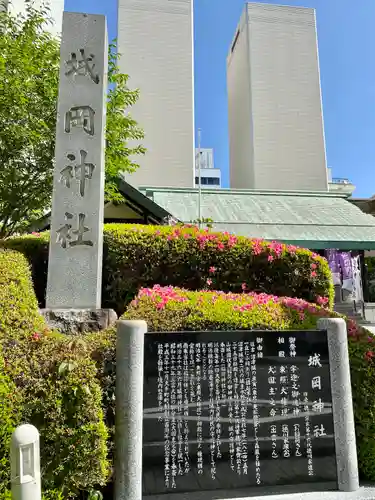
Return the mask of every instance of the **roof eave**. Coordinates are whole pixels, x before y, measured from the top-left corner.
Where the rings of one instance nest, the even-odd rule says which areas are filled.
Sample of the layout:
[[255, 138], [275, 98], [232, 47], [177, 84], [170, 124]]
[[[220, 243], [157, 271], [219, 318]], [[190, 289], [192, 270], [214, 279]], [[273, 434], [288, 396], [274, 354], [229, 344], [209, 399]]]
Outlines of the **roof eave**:
[[[348, 199], [348, 194], [346, 193], [323, 191], [297, 191], [289, 190], [291, 191], [277, 190], [250, 190], [227, 188], [205, 188], [201, 187], [201, 194], [210, 194], [231, 195], [235, 194], [244, 195], [256, 195], [291, 196], [311, 197], [340, 198]], [[166, 187], [141, 186], [137, 189], [147, 197], [152, 199], [154, 193], [184, 193], [199, 194], [199, 188], [188, 188]]]

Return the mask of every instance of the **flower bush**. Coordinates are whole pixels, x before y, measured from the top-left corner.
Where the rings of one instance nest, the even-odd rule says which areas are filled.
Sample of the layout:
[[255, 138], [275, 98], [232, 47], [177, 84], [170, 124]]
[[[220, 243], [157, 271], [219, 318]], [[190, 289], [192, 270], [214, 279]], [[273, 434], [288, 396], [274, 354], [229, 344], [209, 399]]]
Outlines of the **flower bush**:
[[107, 450], [106, 446], [107, 432], [103, 419], [101, 387], [98, 383], [95, 363], [91, 360], [89, 347], [85, 342], [62, 336], [50, 331], [39, 314], [27, 262], [23, 255], [12, 251], [0, 250], [0, 395], [2, 399], [0, 405], [0, 492], [4, 494], [9, 482], [9, 438], [14, 427], [21, 423], [31, 423], [37, 427], [41, 435], [41, 460], [43, 468], [43, 489], [51, 498], [58, 499], [61, 492], [64, 498], [97, 484], [104, 484], [108, 474]]
[[[156, 284], [177, 286], [192, 290], [207, 288], [236, 293], [243, 291], [270, 293], [280, 296], [297, 297], [316, 304], [318, 300], [324, 300], [329, 306], [333, 305], [333, 288], [331, 276], [327, 261], [311, 251], [279, 243], [234, 236], [228, 233], [218, 233], [208, 230], [200, 230], [195, 226], [151, 226], [116, 224], [107, 224], [104, 230], [103, 293], [103, 306], [113, 308], [121, 315], [140, 288]], [[43, 233], [8, 239], [2, 242], [2, 246], [23, 252], [32, 265], [33, 277], [40, 306], [44, 304], [47, 271], [48, 249], [48, 234]]]
[[333, 294], [331, 275], [326, 260], [310, 251], [279, 243], [234, 236], [227, 233], [218, 233], [208, 230], [198, 230], [197, 226], [169, 227], [107, 225], [105, 236], [106, 246], [104, 283], [108, 304], [121, 313], [140, 288], [156, 284], [182, 287], [193, 291], [208, 288], [237, 293], [246, 290], [292, 296], [315, 302], [319, 296], [328, 299], [328, 303], [332, 306]]
[[[197, 292], [193, 292], [178, 288], [156, 285], [151, 288], [142, 288], [135, 299], [131, 302], [123, 318], [128, 319], [144, 319], [148, 324], [149, 331], [155, 332], [176, 331], [250, 329], [267, 330], [304, 330], [315, 327], [318, 318], [333, 315], [328, 309], [308, 302], [302, 299], [283, 297], [262, 293], [246, 292], [239, 294], [205, 290]], [[321, 298], [324, 303], [328, 302]]]

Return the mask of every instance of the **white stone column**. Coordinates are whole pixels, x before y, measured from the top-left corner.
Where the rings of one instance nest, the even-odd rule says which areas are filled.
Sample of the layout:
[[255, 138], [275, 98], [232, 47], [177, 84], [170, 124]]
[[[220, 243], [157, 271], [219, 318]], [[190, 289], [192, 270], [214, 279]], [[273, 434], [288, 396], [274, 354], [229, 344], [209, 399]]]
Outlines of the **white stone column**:
[[144, 336], [147, 331], [147, 325], [145, 321], [119, 321], [117, 329], [116, 370], [116, 417], [115, 440], [115, 500], [142, 500], [142, 462], [143, 428], [144, 342]]
[[333, 417], [337, 466], [338, 482], [338, 490], [347, 492], [359, 490], [359, 483], [356, 442], [354, 417], [351, 384], [350, 369], [347, 339], [347, 330], [345, 321], [340, 318], [323, 318], [318, 321], [318, 328], [327, 331], [332, 397]]

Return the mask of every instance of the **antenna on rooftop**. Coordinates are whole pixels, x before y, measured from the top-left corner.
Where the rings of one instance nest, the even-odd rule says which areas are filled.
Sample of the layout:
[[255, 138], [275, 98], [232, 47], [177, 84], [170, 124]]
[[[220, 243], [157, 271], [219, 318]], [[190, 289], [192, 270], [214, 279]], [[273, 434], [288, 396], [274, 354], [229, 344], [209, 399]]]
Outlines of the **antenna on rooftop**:
[[198, 178], [198, 220], [199, 228], [201, 228], [201, 221], [202, 217], [201, 210], [201, 130], [202, 129], [198, 128]]

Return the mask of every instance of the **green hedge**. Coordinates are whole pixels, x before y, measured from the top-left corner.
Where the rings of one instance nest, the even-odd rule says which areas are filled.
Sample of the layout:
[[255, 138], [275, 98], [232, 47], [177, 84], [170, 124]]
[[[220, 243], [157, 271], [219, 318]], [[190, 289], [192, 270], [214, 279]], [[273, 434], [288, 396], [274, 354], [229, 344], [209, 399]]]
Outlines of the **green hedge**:
[[38, 314], [38, 304], [34, 293], [27, 261], [21, 254], [11, 251], [5, 251], [0, 249], [0, 338], [22, 338], [31, 334], [29, 332], [40, 331], [45, 326], [43, 318]]
[[5, 372], [5, 365], [2, 357], [0, 354], [0, 498], [4, 497], [9, 486], [10, 465], [9, 456], [10, 443], [11, 435], [18, 423], [20, 407], [19, 397], [15, 386]]
[[[115, 224], [105, 225], [104, 236], [103, 292], [103, 306], [113, 308], [121, 315], [140, 288], [156, 284], [177, 286], [192, 290], [207, 288], [239, 293], [243, 290], [272, 293], [276, 295], [302, 298], [311, 302], [317, 302], [328, 299], [329, 306], [333, 305], [333, 288], [331, 274], [326, 260], [308, 250], [278, 243], [233, 236], [226, 233], [216, 233], [205, 230], [199, 231], [195, 226], [183, 227], [150, 226]], [[43, 305], [46, 283], [46, 272], [48, 256], [48, 234], [31, 235], [5, 240], [1, 245], [23, 252], [32, 265], [34, 282], [39, 303]]]
[[365, 263], [367, 267], [368, 276], [369, 292], [369, 301], [371, 302], [375, 302], [375, 257], [368, 257], [365, 259]]
[[49, 233], [45, 232], [40, 234], [38, 233], [18, 237], [14, 237], [4, 240], [0, 240], [0, 248], [11, 250], [22, 253], [26, 258], [30, 265], [32, 280], [36, 297], [40, 307], [44, 307], [45, 303], [45, 296], [47, 281], [49, 242]]
[[[123, 319], [145, 319], [150, 332], [182, 331], [251, 329], [268, 330], [303, 330], [316, 328], [317, 320], [322, 317], [341, 317], [327, 309], [298, 299], [269, 296], [265, 294], [229, 294], [207, 291], [193, 292], [170, 287], [155, 287], [148, 289], [142, 289], [123, 315]], [[347, 320], [349, 349], [359, 465], [361, 476], [368, 480], [375, 480], [375, 346], [374, 337], [351, 320]], [[110, 329], [104, 338], [95, 333], [90, 339], [90, 343], [94, 348], [94, 356], [97, 363], [106, 406], [105, 410], [108, 426], [113, 427], [115, 408], [114, 396], [116, 363], [115, 352], [115, 329]]]
[[[27, 262], [24, 256], [16, 252], [0, 250], [0, 351], [3, 361], [0, 372], [0, 394], [6, 394], [13, 387], [14, 398], [7, 400], [9, 407], [4, 406], [4, 419], [0, 418], [0, 436], [4, 436], [3, 443], [8, 439], [12, 428], [20, 423], [31, 423], [37, 427], [41, 435], [41, 460], [43, 468], [43, 488], [45, 492], [56, 490], [64, 493], [64, 499], [71, 493], [86, 489], [96, 484], [104, 484], [108, 475], [107, 449], [106, 445], [107, 433], [103, 418], [101, 390], [96, 377], [97, 373], [95, 363], [91, 360], [88, 346], [84, 341], [74, 340], [49, 331], [38, 311]], [[9, 478], [9, 448], [4, 445], [6, 449], [0, 464], [0, 475], [4, 489]]]

